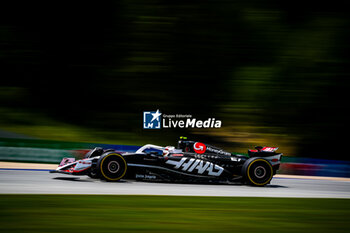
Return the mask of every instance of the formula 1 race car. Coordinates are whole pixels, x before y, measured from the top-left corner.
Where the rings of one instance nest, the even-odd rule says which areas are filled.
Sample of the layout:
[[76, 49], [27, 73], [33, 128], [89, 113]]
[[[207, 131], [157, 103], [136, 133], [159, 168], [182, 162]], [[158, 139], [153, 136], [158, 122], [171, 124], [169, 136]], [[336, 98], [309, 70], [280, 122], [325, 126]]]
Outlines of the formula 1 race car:
[[148, 144], [141, 147], [136, 151], [132, 153], [126, 152], [120, 152], [110, 149], [95, 148], [89, 151], [82, 160], [75, 161], [75, 158], [64, 158], [57, 169], [49, 172], [54, 173], [61, 173], [75, 175], [87, 175], [93, 178], [98, 178], [110, 181], [117, 181], [123, 178], [128, 179], [133, 179], [145, 181], [164, 182], [209, 183], [230, 183], [239, 182], [257, 186], [263, 186], [269, 183], [279, 168], [282, 155], [282, 153], [276, 153], [277, 147], [256, 147], [255, 150], [248, 150], [248, 156], [230, 153], [219, 148], [204, 143], [186, 140], [188, 138], [181, 137], [176, 148], [171, 146], [164, 147]]

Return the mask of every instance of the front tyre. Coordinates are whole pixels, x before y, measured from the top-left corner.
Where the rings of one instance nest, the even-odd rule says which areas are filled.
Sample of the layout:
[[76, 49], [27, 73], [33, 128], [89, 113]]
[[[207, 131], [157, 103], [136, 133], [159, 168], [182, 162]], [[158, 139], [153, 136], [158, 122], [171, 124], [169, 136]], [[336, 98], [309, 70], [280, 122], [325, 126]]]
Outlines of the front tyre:
[[246, 181], [250, 184], [256, 186], [263, 186], [269, 183], [270, 183], [271, 180], [273, 176], [273, 169], [271, 163], [266, 160], [262, 158], [249, 158], [244, 164], [242, 168], [242, 174]]
[[101, 180], [102, 179], [104, 179], [108, 181], [117, 181], [123, 178], [126, 172], [127, 168], [127, 164], [125, 160], [121, 155], [114, 152], [110, 152], [112, 153], [107, 153], [101, 156], [98, 161], [97, 166], [99, 170]]

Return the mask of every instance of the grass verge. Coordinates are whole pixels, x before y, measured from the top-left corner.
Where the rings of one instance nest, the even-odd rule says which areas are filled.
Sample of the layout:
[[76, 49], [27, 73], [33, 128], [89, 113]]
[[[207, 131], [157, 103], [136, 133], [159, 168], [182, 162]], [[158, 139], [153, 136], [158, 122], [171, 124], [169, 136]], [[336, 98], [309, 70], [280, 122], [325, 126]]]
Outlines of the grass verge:
[[0, 195], [0, 224], [2, 232], [65, 232], [82, 232], [86, 233], [93, 232], [217, 232], [318, 232], [348, 232], [350, 228], [350, 199], [313, 199], [291, 198], [258, 198], [232, 197], [184, 197], [162, 196], [124, 196], [102, 195]]

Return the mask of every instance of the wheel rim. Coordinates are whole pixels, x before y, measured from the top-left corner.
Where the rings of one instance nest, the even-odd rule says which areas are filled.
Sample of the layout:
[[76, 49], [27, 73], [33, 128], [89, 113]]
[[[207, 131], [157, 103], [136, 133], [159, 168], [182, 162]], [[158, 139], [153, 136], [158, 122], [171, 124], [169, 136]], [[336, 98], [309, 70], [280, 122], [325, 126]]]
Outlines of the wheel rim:
[[260, 166], [259, 166], [255, 168], [254, 171], [255, 176], [260, 179], [264, 177], [266, 174], [266, 169], [264, 167]]
[[118, 172], [120, 168], [119, 163], [118, 163], [115, 161], [111, 161], [109, 162], [107, 167], [109, 172], [113, 173], [117, 173]]

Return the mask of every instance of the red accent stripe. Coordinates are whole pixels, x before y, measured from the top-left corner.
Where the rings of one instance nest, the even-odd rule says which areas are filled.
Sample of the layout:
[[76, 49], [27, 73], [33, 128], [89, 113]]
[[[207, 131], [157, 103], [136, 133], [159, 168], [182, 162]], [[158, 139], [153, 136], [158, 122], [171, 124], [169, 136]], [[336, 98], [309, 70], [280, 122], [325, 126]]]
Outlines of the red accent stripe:
[[87, 167], [87, 168], [80, 170], [73, 170], [73, 173], [76, 173], [84, 171], [90, 168], [91, 167]]
[[172, 154], [169, 156], [183, 156], [183, 154]]

